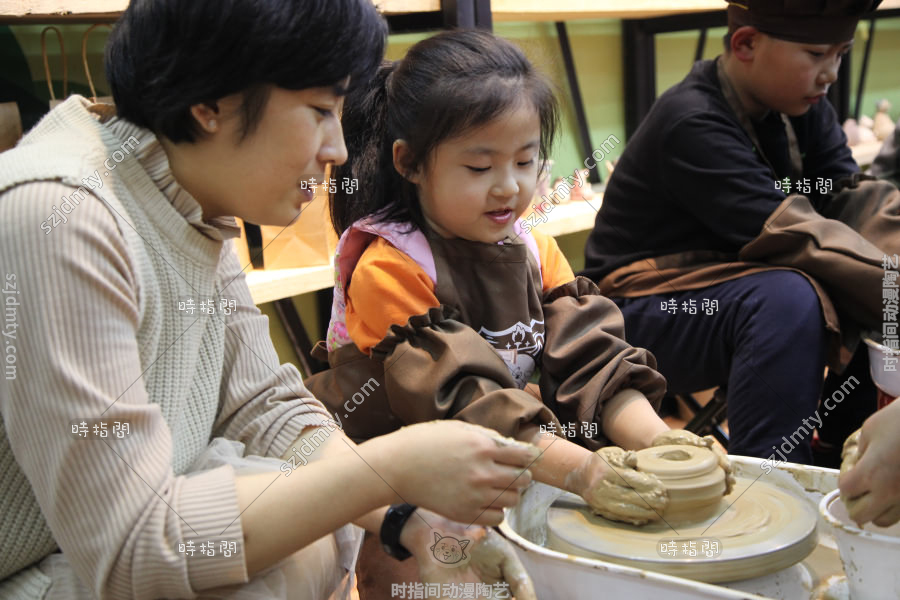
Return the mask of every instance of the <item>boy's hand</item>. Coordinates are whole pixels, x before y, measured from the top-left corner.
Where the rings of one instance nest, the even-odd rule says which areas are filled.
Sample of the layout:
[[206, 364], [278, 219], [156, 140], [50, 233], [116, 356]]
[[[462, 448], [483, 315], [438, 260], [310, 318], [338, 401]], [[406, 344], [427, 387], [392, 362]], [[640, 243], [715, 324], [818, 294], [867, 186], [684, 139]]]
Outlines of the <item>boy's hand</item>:
[[636, 468], [637, 459], [633, 451], [627, 452], [621, 448], [612, 446], [603, 448], [592, 454], [578, 470], [582, 482], [581, 495], [595, 513], [608, 519], [639, 525], [660, 519], [668, 504], [668, 493], [664, 485], [655, 475], [639, 472]]

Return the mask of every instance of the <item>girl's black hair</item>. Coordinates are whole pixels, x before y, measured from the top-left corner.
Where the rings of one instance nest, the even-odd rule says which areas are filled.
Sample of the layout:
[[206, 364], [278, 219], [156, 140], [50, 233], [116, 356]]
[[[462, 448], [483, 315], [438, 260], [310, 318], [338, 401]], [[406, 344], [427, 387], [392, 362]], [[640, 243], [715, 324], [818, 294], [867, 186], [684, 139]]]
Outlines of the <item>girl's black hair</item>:
[[132, 0], [110, 35], [106, 50], [106, 73], [119, 116], [176, 142], [195, 140], [200, 132], [189, 110], [192, 105], [216, 100], [235, 93], [242, 93], [242, 139], [258, 125], [272, 85], [291, 90], [333, 86], [340, 95], [349, 91], [339, 86], [349, 76], [350, 88], [366, 84], [382, 59], [388, 27], [370, 0]]
[[404, 59], [395, 63], [384, 62], [368, 86], [356, 89], [345, 98], [342, 120], [349, 161], [333, 170], [333, 177], [357, 179], [360, 187], [351, 193], [343, 185], [331, 197], [331, 219], [336, 232], [341, 233], [361, 217], [377, 214], [382, 221], [408, 222], [421, 229], [426, 229], [414, 184], [400, 175], [393, 166], [392, 147], [395, 140], [404, 139], [409, 147], [410, 162], [406, 166], [410, 173], [428, 165], [429, 157], [438, 145], [491, 121], [506, 111], [525, 102], [531, 103], [539, 114], [541, 132], [539, 154], [542, 161], [548, 158], [558, 122], [558, 104], [550, 84], [532, 65], [517, 46], [488, 32], [479, 30], [459, 30], [440, 33], [411, 47]]

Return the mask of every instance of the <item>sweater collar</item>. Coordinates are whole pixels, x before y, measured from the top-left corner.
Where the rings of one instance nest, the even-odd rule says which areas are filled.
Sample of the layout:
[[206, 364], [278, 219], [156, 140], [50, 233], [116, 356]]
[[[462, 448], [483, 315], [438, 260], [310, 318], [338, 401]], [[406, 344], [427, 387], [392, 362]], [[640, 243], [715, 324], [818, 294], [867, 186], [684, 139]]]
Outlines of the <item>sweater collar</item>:
[[221, 241], [239, 236], [241, 230], [233, 217], [220, 217], [204, 220], [202, 214], [202, 208], [195, 198], [178, 183], [173, 174], [166, 154], [162, 145], [153, 133], [115, 115], [102, 105], [88, 106], [88, 110], [100, 115], [100, 121], [117, 139], [128, 140], [133, 136], [141, 142], [135, 147], [132, 154], [162, 194], [170, 201], [177, 212], [192, 226], [208, 238]]

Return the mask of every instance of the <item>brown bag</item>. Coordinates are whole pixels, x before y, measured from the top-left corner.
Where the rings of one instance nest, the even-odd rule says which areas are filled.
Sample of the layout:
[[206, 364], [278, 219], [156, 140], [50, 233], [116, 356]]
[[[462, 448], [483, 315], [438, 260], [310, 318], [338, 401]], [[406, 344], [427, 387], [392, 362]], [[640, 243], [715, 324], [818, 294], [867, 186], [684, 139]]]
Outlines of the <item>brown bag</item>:
[[263, 265], [264, 269], [282, 269], [329, 265], [337, 245], [337, 237], [330, 223], [327, 198], [327, 189], [322, 185], [318, 185], [312, 202], [304, 206], [299, 215], [292, 224], [286, 227], [276, 226], [260, 226]]
[[16, 102], [8, 102], [4, 103], [0, 103], [0, 153], [15, 146], [22, 135], [22, 123], [18, 107]]
[[247, 237], [243, 220], [235, 216], [235, 220], [240, 230], [240, 234], [239, 238], [235, 240], [235, 247], [237, 256], [241, 266], [245, 272], [249, 271], [253, 268], [251, 262], [250, 254]]

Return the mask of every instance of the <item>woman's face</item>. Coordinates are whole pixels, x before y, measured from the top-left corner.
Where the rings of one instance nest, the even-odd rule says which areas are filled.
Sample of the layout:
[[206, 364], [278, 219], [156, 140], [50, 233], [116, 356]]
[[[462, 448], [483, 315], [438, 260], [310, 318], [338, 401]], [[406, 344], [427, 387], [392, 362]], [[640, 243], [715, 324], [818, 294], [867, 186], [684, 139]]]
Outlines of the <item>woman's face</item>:
[[310, 180], [323, 181], [327, 164], [342, 164], [347, 158], [340, 119], [343, 98], [330, 87], [289, 90], [273, 86], [257, 127], [241, 141], [240, 95], [231, 96], [218, 101], [215, 129], [210, 131], [207, 119], [207, 134], [197, 143], [203, 147], [202, 164], [198, 165], [204, 172], [203, 183], [189, 190], [203, 207], [204, 219], [220, 216], [236, 216], [257, 224], [286, 226], [294, 220], [313, 196]]

